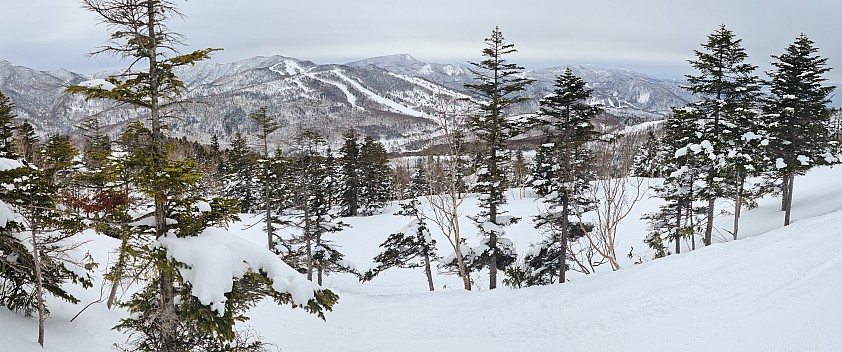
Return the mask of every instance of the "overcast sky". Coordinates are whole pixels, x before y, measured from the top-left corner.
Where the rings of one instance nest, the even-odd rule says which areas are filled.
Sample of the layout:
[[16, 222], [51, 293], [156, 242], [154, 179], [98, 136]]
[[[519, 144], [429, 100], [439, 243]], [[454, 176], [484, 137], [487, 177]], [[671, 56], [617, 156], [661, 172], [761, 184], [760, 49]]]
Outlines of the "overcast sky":
[[[456, 63], [479, 59], [483, 39], [498, 25], [509, 43], [514, 43], [519, 52], [508, 59], [528, 67], [547, 67], [571, 64], [593, 64], [601, 66], [622, 67], [662, 77], [676, 77], [693, 71], [686, 62], [709, 34], [721, 24], [726, 24], [743, 42], [751, 62], [766, 71], [771, 54], [779, 54], [802, 32], [814, 40], [834, 69], [828, 77], [842, 83], [842, 2], [835, 0], [554, 0], [413, 0], [192, 0], [188, 2], [175, 0], [188, 18], [174, 21], [169, 26], [187, 37], [185, 51], [208, 47], [223, 47], [225, 51], [215, 54], [213, 62], [229, 62], [260, 55], [284, 55], [321, 63], [341, 63], [373, 56], [407, 53], [422, 61]], [[15, 64], [42, 70], [64, 69], [86, 73], [125, 65], [110, 58], [87, 59], [84, 54], [105, 42], [108, 37], [107, 27], [97, 24], [95, 16], [82, 10], [75, 0], [4, 0], [0, 8], [0, 57]]]

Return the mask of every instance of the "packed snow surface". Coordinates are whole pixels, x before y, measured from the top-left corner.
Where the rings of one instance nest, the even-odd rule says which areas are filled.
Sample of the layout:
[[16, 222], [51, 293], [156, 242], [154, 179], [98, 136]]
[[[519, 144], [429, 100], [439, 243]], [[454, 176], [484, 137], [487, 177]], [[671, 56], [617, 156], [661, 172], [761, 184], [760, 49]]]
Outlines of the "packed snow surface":
[[[423, 269], [392, 269], [362, 285], [350, 274], [327, 275], [324, 285], [341, 295], [339, 303], [324, 322], [302, 311], [263, 302], [250, 311], [247, 324], [282, 351], [556, 351], [837, 351], [842, 342], [840, 319], [842, 312], [842, 196], [842, 168], [821, 167], [796, 178], [793, 205], [793, 224], [783, 229], [779, 198], [762, 198], [756, 208], [743, 212], [739, 241], [730, 240], [732, 217], [718, 212], [713, 245], [689, 251], [685, 242], [681, 254], [651, 261], [651, 253], [642, 242], [646, 226], [639, 216], [656, 210], [661, 203], [656, 199], [644, 199], [618, 229], [618, 250], [621, 269], [613, 273], [605, 264], [597, 273], [587, 276], [571, 272], [567, 284], [521, 289], [501, 288], [489, 292], [486, 271], [473, 276], [476, 290], [466, 293], [457, 277], [437, 272], [434, 276], [436, 292], [427, 292]], [[128, 337], [109, 329], [128, 313], [119, 309], [108, 311], [103, 304], [95, 303], [72, 322], [68, 321], [87, 304], [99, 300], [103, 292], [97, 284], [93, 290], [72, 289], [83, 301], [77, 306], [51, 300], [52, 315], [46, 327], [46, 348], [42, 350], [36, 343], [37, 322], [0, 308], [0, 349], [11, 351], [109, 351], [111, 344], [124, 341]], [[231, 224], [230, 233], [216, 229], [188, 242], [169, 242], [187, 253], [173, 254], [186, 261], [195, 250], [213, 253], [220, 263], [208, 264], [225, 275], [236, 276], [237, 258], [251, 258], [266, 239], [254, 217], [245, 215], [241, 223]], [[411, 218], [392, 215], [400, 208], [393, 204], [381, 216], [342, 218], [354, 227], [331, 236], [348, 260], [364, 270], [380, 250], [377, 246], [390, 234], [404, 228]], [[521, 254], [542, 236], [532, 228], [530, 217], [542, 206], [527, 192], [512, 190], [506, 209], [524, 220], [505, 229]], [[111, 251], [119, 245], [115, 240], [87, 232], [80, 236], [103, 270]], [[466, 217], [461, 226], [470, 246], [478, 245], [477, 229]], [[432, 225], [431, 232], [441, 256], [451, 255], [448, 242]], [[462, 208], [464, 216], [477, 213], [476, 197], [470, 196]], [[720, 202], [720, 210], [731, 210], [731, 203]], [[637, 266], [625, 254], [644, 260]], [[251, 268], [267, 264], [249, 261]], [[205, 263], [194, 263], [197, 270]]]

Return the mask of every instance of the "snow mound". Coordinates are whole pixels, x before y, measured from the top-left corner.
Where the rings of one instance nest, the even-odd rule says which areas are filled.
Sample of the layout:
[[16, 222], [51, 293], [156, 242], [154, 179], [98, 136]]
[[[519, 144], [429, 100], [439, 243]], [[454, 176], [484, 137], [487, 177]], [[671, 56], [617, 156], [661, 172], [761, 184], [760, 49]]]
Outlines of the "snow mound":
[[165, 237], [159, 240], [162, 247], [166, 249], [170, 258], [189, 265], [185, 268], [178, 268], [181, 275], [193, 286], [192, 293], [203, 304], [208, 305], [221, 315], [225, 312], [226, 293], [232, 291], [233, 279], [242, 277], [249, 270], [254, 271], [263, 270], [272, 281], [274, 289], [280, 292], [289, 292], [295, 304], [303, 305], [313, 298], [318, 286], [308, 280], [268, 250], [251, 243], [223, 229], [217, 228], [208, 228], [200, 236], [183, 238]]

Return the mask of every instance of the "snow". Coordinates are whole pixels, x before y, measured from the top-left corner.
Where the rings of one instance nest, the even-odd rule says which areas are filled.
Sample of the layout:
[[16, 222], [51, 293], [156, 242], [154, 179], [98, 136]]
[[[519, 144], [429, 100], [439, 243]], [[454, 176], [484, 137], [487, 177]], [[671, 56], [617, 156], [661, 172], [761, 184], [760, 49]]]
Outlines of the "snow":
[[775, 167], [778, 169], [783, 169], [788, 167], [788, 166], [785, 161], [781, 158], [777, 158], [775, 162]]
[[280, 292], [290, 292], [294, 303], [302, 305], [314, 297], [314, 290], [319, 290], [318, 286], [307, 280], [271, 252], [248, 242], [223, 229], [215, 228], [208, 228], [200, 236], [183, 238], [165, 237], [159, 240], [162, 247], [166, 249], [170, 258], [186, 264], [187, 268], [180, 267], [179, 272], [193, 286], [192, 293], [202, 304], [209, 305], [221, 315], [225, 310], [226, 294], [232, 290], [232, 278], [241, 278], [248, 271], [264, 271], [273, 282], [273, 288]]
[[[642, 241], [646, 233], [639, 215], [656, 210], [661, 201], [646, 197], [619, 227], [617, 242], [621, 269], [613, 273], [609, 267], [587, 276], [570, 272], [570, 283], [516, 290], [504, 287], [488, 292], [487, 271], [472, 275], [476, 283], [474, 292], [463, 291], [458, 277], [434, 271], [435, 292], [427, 292], [423, 269], [392, 269], [361, 285], [351, 273], [326, 275], [324, 286], [340, 294], [340, 300], [324, 322], [305, 312], [265, 301], [250, 311], [248, 326], [284, 351], [393, 351], [418, 352], [463, 350], [496, 352], [528, 350], [607, 351], [837, 351], [842, 340], [839, 324], [842, 303], [837, 294], [842, 291], [842, 211], [842, 168], [819, 167], [796, 179], [791, 226], [783, 228], [779, 199], [768, 197], [759, 200], [756, 208], [743, 211], [739, 241], [732, 241], [728, 232], [733, 221], [730, 202], [717, 203], [713, 245], [676, 255], [654, 261]], [[111, 344], [126, 341], [126, 336], [110, 329], [128, 312], [120, 308], [109, 310], [102, 304], [94, 304], [72, 323], [68, 321], [86, 305], [100, 299], [100, 280], [92, 290], [70, 287], [83, 301], [77, 306], [51, 299], [51, 315], [46, 328], [46, 349], [36, 345], [37, 321], [0, 309], [2, 350], [27, 352], [44, 351], [88, 352], [111, 351]], [[192, 239], [164, 239], [174, 258], [191, 262], [203, 252], [212, 256], [214, 263], [192, 263], [195, 269], [184, 273], [195, 286], [207, 286], [214, 294], [224, 291], [224, 283], [244, 270], [275, 265], [292, 286], [301, 276], [286, 269], [261, 247], [266, 239], [259, 226], [252, 226], [260, 216], [243, 214], [243, 221], [231, 225], [230, 232], [216, 228]], [[341, 219], [354, 227], [329, 235], [350, 261], [364, 268], [381, 249], [377, 246], [390, 234], [406, 226], [407, 218], [393, 215], [400, 207], [392, 203], [382, 215]], [[537, 250], [528, 246], [544, 237], [532, 227], [531, 217], [542, 205], [536, 199], [518, 197], [512, 192], [505, 209], [523, 219], [505, 230], [521, 255]], [[108, 253], [119, 245], [118, 240], [85, 232], [80, 239], [90, 241], [84, 246], [100, 263], [98, 278], [114, 257]], [[459, 221], [469, 251], [481, 242], [476, 227], [464, 215]], [[431, 233], [443, 257], [453, 252], [446, 238], [431, 224]], [[478, 212], [477, 198], [469, 194], [460, 210], [466, 216]], [[645, 260], [637, 266], [624, 254], [631, 252]], [[306, 281], [298, 295], [312, 294], [313, 285]], [[224, 299], [208, 294], [208, 302]]]
[[383, 97], [366, 88], [356, 81], [344, 75], [339, 69], [331, 71], [336, 75], [343, 80], [351, 84], [352, 87], [363, 93], [368, 97], [378, 103], [386, 106], [392, 109], [407, 115], [418, 117], [424, 117], [427, 115], [402, 105], [392, 100]]
[[13, 221], [16, 217], [16, 215], [8, 206], [4, 201], [0, 201], [0, 228], [5, 228], [9, 221]]
[[78, 84], [78, 86], [93, 88], [99, 88], [105, 90], [113, 90], [117, 86], [109, 82], [104, 79], [93, 79], [91, 80], [84, 81]]
[[797, 159], [801, 164], [802, 165], [810, 165], [811, 161], [812, 160], [808, 157], [803, 155], [799, 155], [798, 154]]
[[23, 167], [23, 165], [20, 161], [12, 159], [4, 158], [0, 158], [0, 171], [7, 171]]
[[199, 212], [210, 212], [213, 210], [212, 209], [211, 205], [207, 202], [203, 201], [198, 201], [200, 202], [197, 202], [196, 206]]

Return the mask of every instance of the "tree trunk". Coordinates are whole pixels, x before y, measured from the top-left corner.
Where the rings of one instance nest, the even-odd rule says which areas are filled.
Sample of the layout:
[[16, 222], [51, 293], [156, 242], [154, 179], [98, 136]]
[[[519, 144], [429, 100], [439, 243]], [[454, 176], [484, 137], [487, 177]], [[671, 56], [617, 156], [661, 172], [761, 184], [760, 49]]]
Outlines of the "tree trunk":
[[688, 207], [687, 215], [689, 220], [689, 226], [691, 230], [690, 236], [691, 242], [690, 240], [691, 246], [690, 250], [693, 251], [696, 249], [695, 234], [695, 218], [692, 206], [692, 200], [688, 206]]
[[790, 175], [789, 174], [785, 175], [784, 174], [782, 185], [781, 211], [785, 211], [788, 209], [789, 193], [790, 188], [789, 185], [790, 179]]
[[704, 245], [707, 246], [711, 245], [712, 241], [712, 237], [713, 225], [714, 216], [715, 198], [712, 197], [708, 199], [707, 220], [704, 241]]
[[464, 289], [468, 291], [472, 290], [469, 274], [465, 266], [463, 257], [461, 253], [461, 246], [459, 238], [457, 237], [455, 242], [456, 244], [456, 252], [457, 262], [459, 267], [460, 275], [463, 281]]
[[791, 217], [792, 203], [794, 187], [794, 174], [789, 174], [787, 177], [788, 181], [787, 183], [786, 202], [785, 217], [784, 222], [784, 226], [788, 226], [791, 221]]
[[125, 264], [127, 254], [125, 249], [127, 245], [128, 239], [128, 234], [123, 232], [122, 236], [120, 251], [119, 249], [118, 259], [114, 269], [115, 275], [112, 279], [111, 285], [112, 284], [107, 302], [106, 303], [108, 309], [110, 310], [113, 306], [116, 300], [116, 294], [122, 280], [122, 276]]
[[683, 205], [679, 202], [677, 206], [676, 223], [676, 233], [674, 237], [675, 245], [675, 254], [681, 254], [681, 248], [680, 243], [682, 227], [681, 226], [681, 215], [682, 217], [681, 210]]
[[429, 253], [425, 250], [424, 253], [424, 265], [425, 275], [426, 275], [429, 288], [430, 292], [435, 291], [434, 285], [431, 268], [430, 259]]
[[38, 342], [41, 347], [44, 348], [45, 326], [45, 322], [46, 316], [44, 299], [42, 269], [39, 246], [36, 234], [37, 233], [34, 219], [31, 225], [31, 242], [33, 249], [33, 261], [35, 272], [35, 285], [34, 289], [38, 308], [38, 319], [39, 323], [38, 332]]
[[569, 214], [569, 198], [565, 196], [562, 205], [562, 227], [560, 237], [561, 253], [559, 259], [559, 283], [566, 283], [566, 275], [567, 267], [566, 263], [568, 239], [569, 223], [568, 212]]
[[745, 177], [741, 176], [738, 184], [736, 197], [735, 201], [734, 220], [733, 230], [732, 234], [734, 240], [737, 240], [738, 236], [740, 218], [741, 214], [742, 200], [742, 196], [744, 188], [745, 181]]
[[489, 289], [495, 289], [497, 286], [497, 245], [497, 232], [491, 231], [489, 238], [489, 245], [491, 253], [489, 267]]

